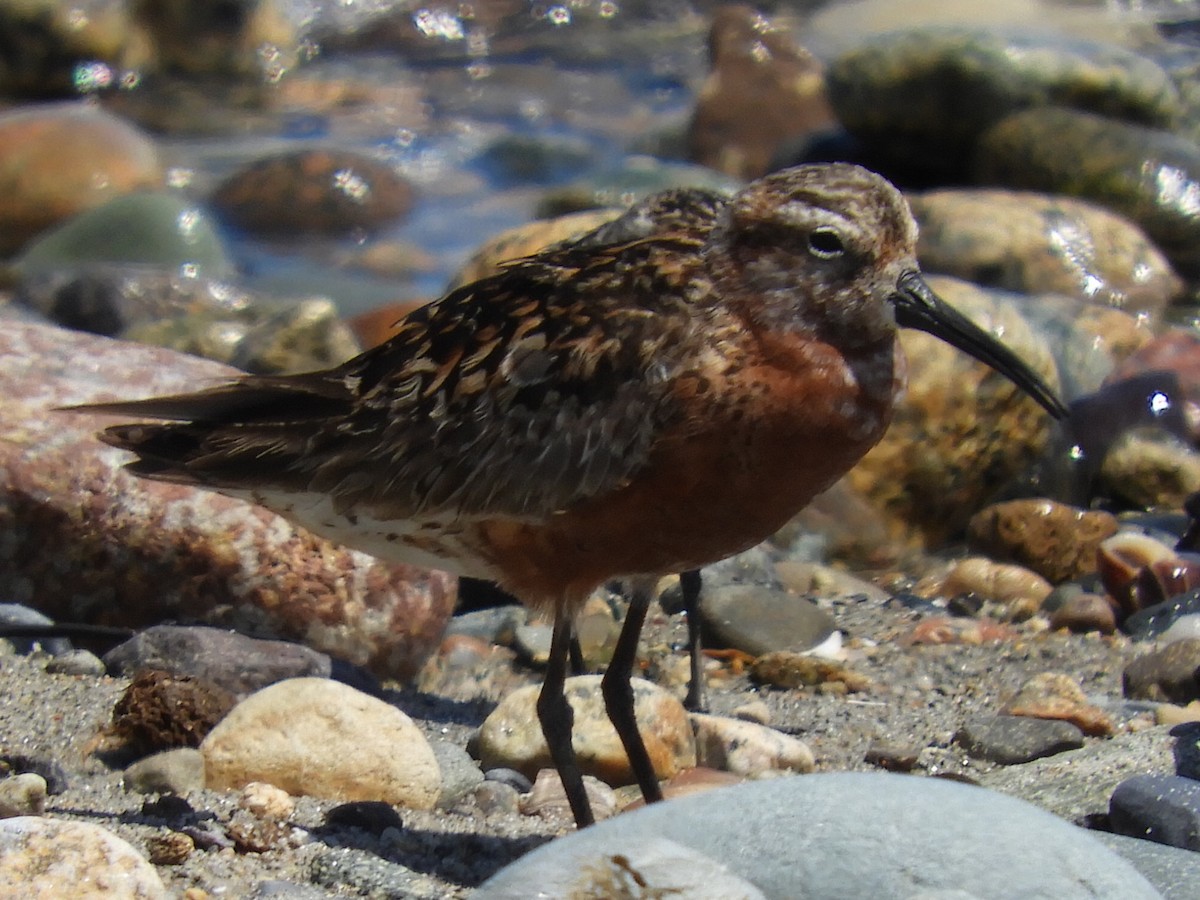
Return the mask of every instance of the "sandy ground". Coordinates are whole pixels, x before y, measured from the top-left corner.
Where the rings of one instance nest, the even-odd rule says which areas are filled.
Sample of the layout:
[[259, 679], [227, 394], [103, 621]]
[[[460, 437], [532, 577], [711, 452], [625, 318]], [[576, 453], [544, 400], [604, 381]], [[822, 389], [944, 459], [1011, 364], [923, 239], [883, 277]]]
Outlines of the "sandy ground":
[[[977, 776], [991, 765], [971, 760], [952, 740], [957, 729], [971, 715], [995, 713], [1024, 680], [1038, 672], [1053, 671], [1072, 675], [1093, 700], [1107, 704], [1120, 723], [1131, 714], [1121, 703], [1120, 671], [1137, 650], [1126, 639], [1068, 635], [1018, 625], [1015, 639], [987, 645], [906, 646], [903, 637], [922, 616], [894, 602], [849, 600], [830, 604], [830, 611], [846, 635], [851, 667], [873, 680], [874, 688], [864, 693], [838, 695], [760, 688], [720, 663], [710, 670], [709, 695], [712, 712], [726, 713], [755, 698], [768, 704], [773, 726], [804, 739], [814, 751], [819, 771], [870, 770], [863, 756], [873, 742], [907, 745], [920, 751], [916, 774], [953, 773]], [[566, 823], [512, 815], [484, 815], [469, 801], [450, 811], [400, 813], [404, 827], [384, 830], [381, 836], [326, 824], [325, 815], [334, 803], [299, 798], [289, 835], [258, 854], [222, 849], [194, 852], [184, 864], [158, 867], [169, 888], [195, 896], [251, 897], [259, 883], [278, 878], [314, 887], [312, 896], [463, 897], [500, 867], [572, 827]], [[142, 813], [147, 797], [124, 792], [119, 774], [90, 753], [126, 680], [46, 674], [45, 657], [8, 654], [0, 657], [0, 749], [4, 754], [54, 759], [65, 771], [68, 788], [50, 797], [46, 815], [87, 821], [106, 826], [145, 852], [151, 839], [170, 830]], [[388, 699], [410, 714], [431, 738], [465, 743], [493, 705], [487, 697], [439, 696], [389, 684]], [[678, 670], [685, 633], [681, 618], [653, 613], [642, 644], [649, 668]], [[236, 795], [197, 791], [186, 798], [201, 816], [227, 822], [235, 808]], [[517, 662], [518, 681], [537, 682], [540, 675]], [[496, 683], [512, 683], [507, 671]]]

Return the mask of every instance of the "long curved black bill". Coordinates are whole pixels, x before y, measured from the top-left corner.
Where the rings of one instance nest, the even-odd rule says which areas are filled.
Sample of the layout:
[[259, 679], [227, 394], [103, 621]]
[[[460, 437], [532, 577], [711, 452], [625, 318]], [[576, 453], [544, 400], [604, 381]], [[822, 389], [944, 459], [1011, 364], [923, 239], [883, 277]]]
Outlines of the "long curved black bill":
[[1068, 415], [1067, 408], [1055, 393], [1029, 365], [991, 334], [980, 328], [936, 295], [916, 271], [902, 275], [893, 298], [896, 320], [899, 325], [920, 330], [939, 338], [987, 365], [1009, 379], [1055, 418], [1062, 419]]

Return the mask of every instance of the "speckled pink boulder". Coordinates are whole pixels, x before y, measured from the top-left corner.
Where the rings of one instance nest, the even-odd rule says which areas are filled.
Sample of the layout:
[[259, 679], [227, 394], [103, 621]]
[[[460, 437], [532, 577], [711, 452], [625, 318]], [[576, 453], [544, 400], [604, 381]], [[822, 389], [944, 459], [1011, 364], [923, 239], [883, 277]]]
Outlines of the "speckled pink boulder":
[[56, 411], [56, 406], [199, 389], [238, 374], [228, 367], [167, 350], [117, 341], [8, 319], [0, 326], [0, 597], [31, 605], [58, 619], [138, 627], [170, 620], [198, 621], [262, 635], [294, 639], [369, 668], [382, 676], [409, 677], [435, 648], [454, 603], [456, 582], [451, 575], [382, 562], [323, 540], [262, 509], [210, 492], [138, 479], [120, 470], [128, 455], [99, 443], [94, 434], [112, 418]]

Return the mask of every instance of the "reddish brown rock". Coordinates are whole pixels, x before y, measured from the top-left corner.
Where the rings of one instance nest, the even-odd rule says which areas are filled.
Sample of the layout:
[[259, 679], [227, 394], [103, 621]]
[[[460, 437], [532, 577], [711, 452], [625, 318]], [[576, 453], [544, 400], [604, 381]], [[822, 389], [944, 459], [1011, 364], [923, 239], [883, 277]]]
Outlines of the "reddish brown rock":
[[148, 136], [119, 118], [89, 104], [65, 103], [28, 106], [0, 114], [0, 255], [13, 254], [39, 232], [124, 194], [162, 186], [163, 174], [156, 145]]
[[230, 222], [255, 233], [273, 235], [306, 234], [343, 235], [359, 229], [369, 231], [402, 218], [413, 204], [413, 190], [409, 183], [383, 161], [345, 150], [303, 150], [257, 160], [231, 175], [215, 192], [212, 202]]
[[195, 748], [236, 703], [234, 695], [211, 683], [185, 675], [178, 676], [162, 670], [147, 669], [137, 674], [112, 711], [114, 736], [139, 756], [180, 747]]
[[825, 92], [824, 67], [816, 57], [796, 44], [787, 30], [771, 22], [748, 5], [722, 6], [714, 15], [709, 37], [710, 73], [702, 86], [688, 134], [689, 157], [694, 161], [739, 178], [750, 179], [766, 175], [776, 154], [785, 146], [819, 130], [831, 127], [834, 121]]
[[999, 712], [1005, 715], [1064, 720], [1070, 722], [1088, 735], [1110, 735], [1115, 732], [1115, 726], [1110, 716], [1099, 708], [1088, 703], [1084, 694], [1078, 683], [1069, 676], [1061, 673], [1045, 672], [1034, 676], [1022, 685], [1018, 692]]
[[1047, 499], [1023, 499], [994, 504], [978, 512], [968, 523], [967, 537], [972, 549], [997, 560], [1016, 563], [1033, 571], [1055, 584], [1096, 571], [1096, 551], [1101, 542], [1116, 533], [1118, 524], [1114, 516], [1106, 512], [1079, 509]]
[[187, 391], [237, 374], [228, 367], [165, 350], [25, 323], [7, 322], [0, 331], [0, 595], [33, 606], [57, 619], [139, 627], [167, 620], [185, 619], [299, 640], [388, 676], [409, 677], [435, 648], [453, 606], [455, 580], [449, 575], [381, 562], [322, 540], [265, 510], [214, 493], [134, 478], [120, 468], [127, 456], [96, 441], [94, 434], [112, 418], [54, 411], [59, 405]]
[[1080, 593], [1066, 599], [1054, 612], [1050, 620], [1051, 627], [1055, 629], [1063, 628], [1076, 633], [1098, 632], [1111, 635], [1116, 629], [1116, 614], [1112, 604], [1102, 595], [1091, 593]]

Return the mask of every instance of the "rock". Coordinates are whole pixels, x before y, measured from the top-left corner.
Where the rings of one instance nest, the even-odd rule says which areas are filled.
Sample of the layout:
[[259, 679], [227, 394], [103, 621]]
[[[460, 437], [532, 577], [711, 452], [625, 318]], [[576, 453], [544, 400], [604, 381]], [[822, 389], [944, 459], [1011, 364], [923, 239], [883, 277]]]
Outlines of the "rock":
[[1176, 741], [1174, 749], [1175, 767], [1175, 774], [1196, 781], [1200, 781], [1200, 720], [1177, 724], [1172, 728], [1170, 734]]
[[[662, 785], [664, 799], [672, 799], [745, 782], [747, 777], [730, 772], [718, 770], [703, 766], [696, 766], [682, 771]], [[646, 805], [640, 794], [634, 802], [623, 807], [626, 811]], [[781, 774], [775, 771], [770, 777]]]
[[972, 756], [1005, 765], [1018, 764], [1083, 747], [1083, 733], [1070, 722], [1002, 715], [976, 718], [965, 723], [954, 739]]
[[[1180, 555], [1166, 543], [1140, 531], [1126, 529], [1100, 543], [1097, 553], [1098, 570], [1104, 588], [1119, 617], [1134, 621], [1139, 612], [1190, 592], [1200, 586], [1200, 562], [1191, 554]], [[1165, 628], [1173, 614], [1167, 613], [1160, 624]]]
[[432, 741], [430, 745], [439, 767], [441, 787], [437, 804], [438, 808], [445, 809], [451, 808], [463, 797], [476, 791], [484, 782], [484, 775], [476, 763], [460, 745], [446, 741]]
[[648, 157], [631, 157], [618, 168], [592, 171], [587, 179], [547, 192], [534, 212], [540, 218], [550, 218], [582, 211], [632, 205], [649, 196], [671, 188], [697, 188], [730, 195], [740, 188], [741, 182], [702, 166], [670, 162]]
[[803, 687], [815, 687], [821, 692], [838, 694], [871, 690], [871, 679], [853, 671], [840, 662], [787, 651], [777, 651], [760, 656], [751, 666], [750, 675], [755, 681], [786, 689], [795, 689]]
[[251, 782], [243, 787], [241, 795], [238, 799], [238, 807], [262, 819], [286, 820], [291, 817], [295, 810], [295, 802], [288, 793], [273, 785], [260, 782]]
[[[555, 820], [571, 821], [572, 813], [559, 774], [554, 769], [543, 769], [538, 772], [530, 791], [519, 798], [519, 809], [522, 814]], [[584, 775], [584, 786], [594, 817], [598, 821], [612, 817], [617, 811], [617, 798], [611, 787], [602, 781], [589, 775]]]
[[1183, 291], [1183, 284], [1160, 251], [1135, 224], [1099, 206], [1072, 198], [1006, 190], [939, 190], [907, 196], [921, 228], [917, 253], [924, 271], [951, 275], [989, 287], [1024, 293], [1058, 293], [1117, 308], [1158, 316]]
[[[723, 865], [677, 842], [654, 836], [648, 836], [626, 853], [599, 854], [576, 865], [557, 863], [536, 872], [537, 883], [552, 895], [567, 897], [608, 897], [631, 896], [630, 884], [655, 896], [661, 891], [697, 900], [766, 900], [766, 896], [748, 880], [733, 874]], [[512, 890], [488, 895], [497, 898], [518, 898], [520, 894]]]
[[598, 153], [586, 139], [544, 134], [534, 135], [508, 133], [501, 136], [489, 144], [477, 161], [489, 176], [490, 180], [502, 187], [525, 184], [550, 184], [581, 176], [599, 163]]
[[145, 794], [175, 794], [180, 795], [205, 787], [204, 759], [202, 754], [191, 746], [158, 752], [139, 760], [126, 768], [123, 774], [123, 782], [125, 790]]
[[42, 776], [32, 773], [23, 773], [0, 780], [0, 820], [20, 816], [40, 816], [44, 814], [47, 794], [47, 782]]
[[887, 741], [873, 741], [864, 755], [864, 761], [887, 771], [902, 772], [911, 772], [918, 764], [921, 750], [920, 746]]
[[133, 753], [139, 756], [177, 747], [197, 747], [214, 726], [234, 707], [236, 699], [231, 693], [212, 683], [186, 675], [175, 675], [158, 669], [144, 669], [139, 671], [114, 708], [112, 729], [115, 737]]
[[1083, 748], [1062, 753], [1018, 765], [1002, 766], [974, 775], [983, 786], [1035, 804], [1069, 822], [1082, 822], [1092, 820], [1107, 813], [1111, 792], [1123, 779], [1149, 771], [1174, 771], [1173, 749], [1175, 744], [1168, 727], [1154, 726], [1135, 732], [1121, 733], [1102, 741], [1087, 742]]
[[1039, 611], [1052, 590], [1050, 583], [1024, 566], [996, 563], [984, 557], [969, 557], [954, 564], [942, 582], [938, 593], [948, 599], [970, 594], [982, 601], [981, 613], [1003, 621], [1024, 621]]
[[1079, 592], [1067, 598], [1053, 612], [1050, 619], [1050, 625], [1052, 629], [1064, 628], [1075, 633], [1098, 632], [1104, 634], [1112, 634], [1117, 627], [1116, 615], [1113, 607], [1103, 595], [1086, 592]]
[[1115, 727], [1110, 716], [1096, 706], [1089, 704], [1079, 684], [1069, 676], [1060, 673], [1046, 672], [1032, 677], [1021, 686], [1017, 694], [1002, 707], [1001, 713], [1010, 716], [1026, 716], [1045, 719], [1060, 719], [1071, 723], [1088, 735], [1112, 735]]
[[156, 145], [147, 135], [101, 108], [84, 102], [27, 106], [0, 114], [0, 255], [12, 255], [38, 233], [123, 194], [161, 186], [163, 171]]
[[[22, 604], [2, 603], [0, 607], [0, 624], [7, 625], [49, 626], [55, 624], [52, 619], [40, 612]], [[71, 642], [64, 638], [49, 638], [33, 639], [9, 638], [5, 641], [11, 644], [15, 652], [26, 654], [33, 652], [35, 646], [40, 646], [45, 652], [55, 655], [71, 652]]]
[[[478, 749], [481, 765], [485, 771], [498, 767], [514, 768], [529, 777], [552, 765], [534, 706], [542, 687], [532, 684], [508, 694], [484, 722], [479, 732]], [[611, 785], [631, 784], [634, 778], [620, 741], [606, 714], [600, 691], [601, 675], [587, 675], [567, 678], [565, 692], [574, 714], [573, 744], [581, 770]], [[640, 732], [659, 779], [667, 779], [683, 768], [695, 765], [695, 743], [682, 703], [665, 690], [642, 679], [634, 678], [635, 712]]]
[[46, 671], [51, 674], [58, 674], [76, 676], [98, 677], [106, 674], [106, 668], [104, 662], [93, 653], [87, 650], [77, 649], [54, 656], [47, 662]]
[[215, 191], [211, 202], [230, 223], [256, 234], [292, 236], [303, 234], [348, 235], [357, 230], [371, 231], [405, 217], [413, 202], [413, 189], [393, 168], [382, 161], [347, 150], [329, 149], [288, 152], [254, 161], [228, 177]]
[[751, 722], [718, 716], [693, 713], [690, 717], [696, 741], [696, 764], [753, 778], [767, 772], [786, 770], [798, 773], [812, 772], [815, 762], [812, 752], [804, 742], [769, 727]]
[[294, 794], [341, 800], [372, 799], [418, 809], [432, 809], [441, 790], [438, 762], [423, 735], [405, 714], [388, 704], [339, 683], [317, 678], [295, 678], [267, 687], [238, 704], [202, 743], [208, 787], [217, 790], [239, 788], [253, 781], [263, 781]]
[[[699, 92], [688, 130], [688, 155], [691, 160], [737, 178], [753, 179], [768, 173], [780, 149], [817, 131], [834, 127], [834, 120], [825, 93], [822, 62], [795, 42], [787, 29], [773, 23], [748, 5], [722, 5], [714, 12], [708, 41], [710, 70]], [[753, 105], [744, 101], [753, 96]]]
[[901, 638], [901, 646], [921, 645], [962, 644], [975, 645], [1012, 640], [1016, 635], [1013, 629], [988, 618], [970, 618], [942, 616], [931, 616], [923, 619], [906, 635]]
[[1100, 471], [1100, 481], [1103, 489], [1123, 503], [1135, 508], [1162, 509], [1180, 508], [1186, 498], [1200, 489], [1200, 452], [1179, 438], [1160, 429], [1138, 429], [1128, 431], [1115, 441], [1103, 461]]
[[8, 322], [0, 332], [0, 593], [63, 620], [135, 626], [181, 618], [303, 641], [382, 674], [409, 678], [434, 648], [453, 605], [452, 577], [383, 562], [323, 541], [262, 509], [214, 493], [138, 479], [119, 469], [127, 455], [100, 444], [93, 435], [113, 418], [50, 411], [54, 407], [102, 399], [176, 393], [234, 376], [234, 370], [177, 354], [36, 325]]
[[1025, 110], [1002, 119], [981, 136], [973, 167], [975, 177], [982, 183], [1072, 196], [1098, 203], [1135, 221], [1187, 278], [1200, 271], [1200, 224], [1195, 217], [1192, 185], [1200, 176], [1200, 145], [1170, 132], [1075, 110], [1050, 107]]
[[164, 192], [143, 190], [125, 194], [74, 215], [29, 243], [16, 262], [17, 271], [26, 279], [103, 264], [152, 267], [175, 276], [182, 272], [188, 277], [229, 278], [233, 273], [233, 266], [214, 224], [204, 209], [178, 195]]
[[477, 809], [485, 815], [512, 815], [519, 814], [520, 808], [520, 795], [517, 790], [508, 784], [492, 781], [485, 781], [472, 792], [471, 797]]
[[[1169, 124], [1180, 108], [1179, 95], [1170, 76], [1153, 61], [1116, 46], [1026, 32], [1020, 35], [976, 28], [930, 27], [898, 31], [864, 41], [832, 61], [827, 76], [829, 96], [836, 114], [848, 130], [891, 164], [945, 177], [958, 176], [982, 132], [1005, 115], [1027, 107], [1051, 104], [1073, 105], [1114, 117], [1161, 125]], [[1060, 149], [1052, 143], [1045, 148], [1051, 152]]]
[[272, 85], [298, 64], [302, 53], [299, 14], [279, 0], [258, 0], [235, 3], [219, 10], [204, 3], [173, 2], [169, 0], [150, 0], [132, 5], [132, 13], [152, 43], [159, 69], [177, 74], [256, 78]]
[[1109, 811], [1109, 820], [1113, 832], [1191, 850], [1200, 850], [1200, 783], [1174, 775], [1140, 775], [1125, 780], [1113, 791]]
[[[679, 842], [745, 879], [766, 896], [824, 900], [849, 897], [992, 896], [1078, 898], [1153, 898], [1159, 894], [1129, 865], [1083, 831], [1024, 802], [953, 781], [876, 773], [835, 773], [752, 783], [655, 804], [544, 845], [484, 883], [474, 895], [480, 900], [528, 896], [531, 884], [556, 895], [586, 872], [659, 838]], [[671, 886], [670, 876], [646, 891]], [[1004, 872], [1002, 892], [997, 894], [997, 872]]]
[[1122, 835], [1096, 831], [1092, 833], [1095, 838], [1134, 865], [1161, 893], [1164, 900], [1189, 900], [1200, 877], [1200, 860], [1194, 852]]
[[621, 213], [620, 208], [590, 209], [546, 219], [541, 219], [500, 232], [477, 249], [451, 280], [449, 290], [471, 283], [498, 271], [503, 262], [535, 253], [553, 244], [580, 236], [617, 218]]
[[164, 834], [154, 834], [147, 841], [147, 855], [150, 862], [156, 865], [180, 865], [187, 861], [196, 848], [195, 842], [190, 835], [176, 831], [170, 831]]
[[1107, 512], [1079, 509], [1047, 499], [1022, 499], [993, 504], [976, 513], [968, 524], [967, 536], [971, 549], [999, 561], [1013, 562], [1032, 570], [1054, 584], [1096, 572], [1096, 550], [1102, 540], [1117, 532], [1118, 525], [1115, 517]]
[[1164, 634], [1169, 628], [1186, 617], [1200, 613], [1200, 588], [1142, 609], [1129, 616], [1123, 623], [1123, 629], [1134, 639], [1152, 639]]
[[1036, 22], [1036, 33], [1065, 40], [1082, 38], [1111, 44], [1128, 45], [1139, 25], [1136, 18], [1097, 15], [1094, 8], [1060, 4], [1051, 0], [1014, 0], [1001, 4], [985, 0], [859, 0], [852, 4], [823, 6], [805, 19], [806, 32], [812, 32], [821, 47], [847, 48], [855, 46], [867, 38], [898, 31], [951, 25], [964, 28], [989, 29], [1002, 35], [1017, 29], [1029, 30], [1031, 22]]
[[158, 625], [146, 629], [109, 651], [103, 659], [113, 675], [130, 675], [141, 669], [151, 668], [203, 680], [241, 697], [281, 680], [302, 677], [331, 677], [332, 665], [328, 656], [303, 645], [290, 642], [259, 639], [221, 629], [202, 626]]
[[124, 72], [141, 70], [152, 61], [152, 53], [144, 34], [134, 25], [132, 12], [125, 4], [102, 4], [80, 17], [79, 10], [51, 0], [0, 4], [0, 32], [6, 36], [6, 57], [0, 68], [0, 91], [7, 97], [43, 98], [54, 97], [75, 98], [100, 89], [113, 87]]
[[[878, 508], [895, 533], [912, 534], [928, 545], [938, 545], [962, 531], [970, 517], [990, 499], [1000, 487], [1024, 469], [1046, 445], [1052, 421], [1001, 375], [930, 335], [903, 329], [899, 338], [908, 362], [908, 387], [886, 435], [846, 477], [846, 482]], [[934, 291], [986, 330], [1002, 333], [1005, 344], [1055, 387], [1058, 381], [1048, 344], [1004, 297], [942, 275], [927, 278]]]
[[340, 363], [359, 352], [360, 345], [348, 325], [342, 322], [334, 302], [324, 298], [274, 298], [241, 289], [226, 281], [181, 275], [176, 271], [138, 265], [104, 264], [77, 270], [53, 269], [46, 274], [25, 278], [19, 287], [20, 302], [43, 312], [48, 319], [65, 327], [163, 347], [229, 364], [254, 374], [284, 374], [326, 368]]
[[129, 844], [106, 829], [93, 824], [36, 817], [18, 817], [0, 820], [0, 893], [15, 897], [69, 897], [75, 900], [167, 900], [170, 896], [152, 865]]
[[1184, 703], [1200, 699], [1200, 639], [1189, 638], [1172, 642], [1161, 649], [1141, 655], [1126, 666], [1123, 675], [1123, 689], [1126, 696], [1131, 698]]
[[1180, 407], [1181, 417], [1185, 425], [1192, 423], [1188, 433], [1193, 441], [1200, 438], [1194, 423], [1200, 418], [1200, 336], [1179, 328], [1169, 328], [1163, 330], [1121, 356], [1121, 360], [1108, 377], [1110, 382], [1117, 382], [1150, 372], [1168, 372], [1175, 377], [1178, 388], [1176, 400]]
[[824, 642], [837, 628], [830, 615], [810, 600], [787, 592], [753, 584], [730, 584], [702, 590], [700, 612], [705, 634], [705, 645], [717, 648], [733, 648], [756, 656], [779, 650], [802, 652], [810, 650]]

